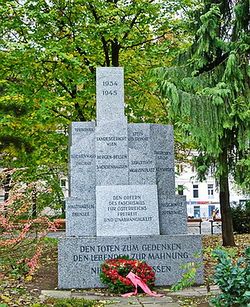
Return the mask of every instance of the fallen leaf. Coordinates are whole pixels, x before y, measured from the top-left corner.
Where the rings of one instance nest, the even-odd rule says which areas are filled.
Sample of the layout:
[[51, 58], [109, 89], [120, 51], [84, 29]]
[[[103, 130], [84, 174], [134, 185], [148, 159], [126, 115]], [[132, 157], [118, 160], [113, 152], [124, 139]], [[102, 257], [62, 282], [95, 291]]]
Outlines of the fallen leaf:
[[25, 277], [25, 280], [29, 282], [30, 281], [34, 278], [30, 275], [29, 275]]

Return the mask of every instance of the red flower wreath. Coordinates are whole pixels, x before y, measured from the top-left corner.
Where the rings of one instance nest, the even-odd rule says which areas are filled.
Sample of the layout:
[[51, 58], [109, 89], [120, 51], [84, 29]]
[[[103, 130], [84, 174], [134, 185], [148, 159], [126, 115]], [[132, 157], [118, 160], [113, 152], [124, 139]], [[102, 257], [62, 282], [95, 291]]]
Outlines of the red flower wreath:
[[122, 258], [110, 259], [106, 260], [101, 266], [101, 271], [100, 276], [101, 282], [107, 285], [110, 290], [115, 293], [124, 293], [129, 291], [133, 291], [134, 287], [131, 281], [126, 277], [129, 272], [132, 272], [141, 278], [149, 287], [154, 286], [155, 274], [151, 266], [149, 266], [146, 262], [138, 260], [130, 259], [126, 257], [120, 257]]

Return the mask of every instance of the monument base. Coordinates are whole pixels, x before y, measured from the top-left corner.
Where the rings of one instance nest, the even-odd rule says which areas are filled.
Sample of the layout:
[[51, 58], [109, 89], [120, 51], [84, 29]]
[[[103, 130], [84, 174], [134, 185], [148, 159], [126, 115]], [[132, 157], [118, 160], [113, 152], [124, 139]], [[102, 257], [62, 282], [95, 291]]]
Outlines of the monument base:
[[202, 251], [201, 235], [194, 235], [182, 234], [180, 235], [125, 236], [115, 237], [68, 237], [59, 239], [58, 256], [58, 288], [63, 289], [100, 288], [105, 286], [100, 281], [99, 275], [100, 271], [100, 265], [107, 259], [115, 258], [126, 255], [135, 259], [145, 260], [148, 264], [152, 266], [156, 274], [156, 279], [155, 284], [159, 286], [166, 285], [171, 285], [177, 282], [182, 276], [185, 271], [185, 264], [192, 262], [200, 263], [197, 273], [196, 284], [203, 284], [203, 277], [202, 256], [198, 254]]

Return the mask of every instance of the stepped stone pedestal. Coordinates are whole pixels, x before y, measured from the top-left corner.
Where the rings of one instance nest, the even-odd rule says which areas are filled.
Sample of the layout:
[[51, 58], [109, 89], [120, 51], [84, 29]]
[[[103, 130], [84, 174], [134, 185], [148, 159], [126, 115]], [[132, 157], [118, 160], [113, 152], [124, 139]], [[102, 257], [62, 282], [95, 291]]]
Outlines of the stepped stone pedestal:
[[[173, 126], [154, 124], [129, 124], [124, 114], [124, 85], [123, 68], [97, 68], [96, 86], [97, 100], [97, 122], [72, 122], [70, 129], [70, 156], [69, 169], [70, 195], [66, 202], [66, 238], [60, 239], [58, 250], [58, 287], [63, 289], [103, 287], [99, 278], [100, 266], [103, 261], [126, 255], [135, 259], [145, 260], [148, 264], [152, 266], [156, 274], [156, 285], [170, 285], [176, 282], [181, 278], [184, 271], [184, 264], [191, 262], [202, 262], [200, 253], [202, 248], [201, 235], [187, 235], [187, 217], [185, 197], [175, 195], [174, 152]], [[196, 281], [200, 285], [203, 281], [202, 265], [199, 266]]]

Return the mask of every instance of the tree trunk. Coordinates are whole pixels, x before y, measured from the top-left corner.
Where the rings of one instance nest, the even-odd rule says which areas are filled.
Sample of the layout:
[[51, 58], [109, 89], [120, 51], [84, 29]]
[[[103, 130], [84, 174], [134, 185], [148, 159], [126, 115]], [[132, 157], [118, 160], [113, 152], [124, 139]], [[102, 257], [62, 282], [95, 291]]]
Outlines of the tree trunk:
[[11, 179], [11, 175], [9, 174], [7, 174], [5, 179], [4, 182], [3, 186], [4, 192], [4, 201], [7, 201], [9, 197], [10, 185]]
[[[7, 174], [4, 181], [3, 185], [4, 193], [4, 201], [5, 203], [8, 199], [9, 197], [9, 192], [11, 187], [10, 186], [11, 180], [11, 176], [8, 172]], [[4, 216], [7, 217], [7, 207], [5, 204], [4, 209]], [[8, 171], [7, 169], [6, 172]]]
[[220, 165], [222, 168], [222, 172], [219, 179], [220, 191], [219, 197], [220, 199], [220, 206], [222, 222], [222, 234], [223, 246], [235, 246], [234, 236], [233, 233], [233, 227], [231, 211], [230, 205], [229, 188], [228, 172], [227, 157], [227, 151], [225, 147], [220, 155]]
[[114, 39], [112, 42], [111, 48], [112, 56], [112, 66], [114, 67], [118, 67], [119, 65], [119, 56], [120, 46], [117, 39]]
[[37, 216], [37, 193], [36, 188], [35, 186], [32, 192], [31, 199], [32, 197], [32, 218], [36, 218]]

